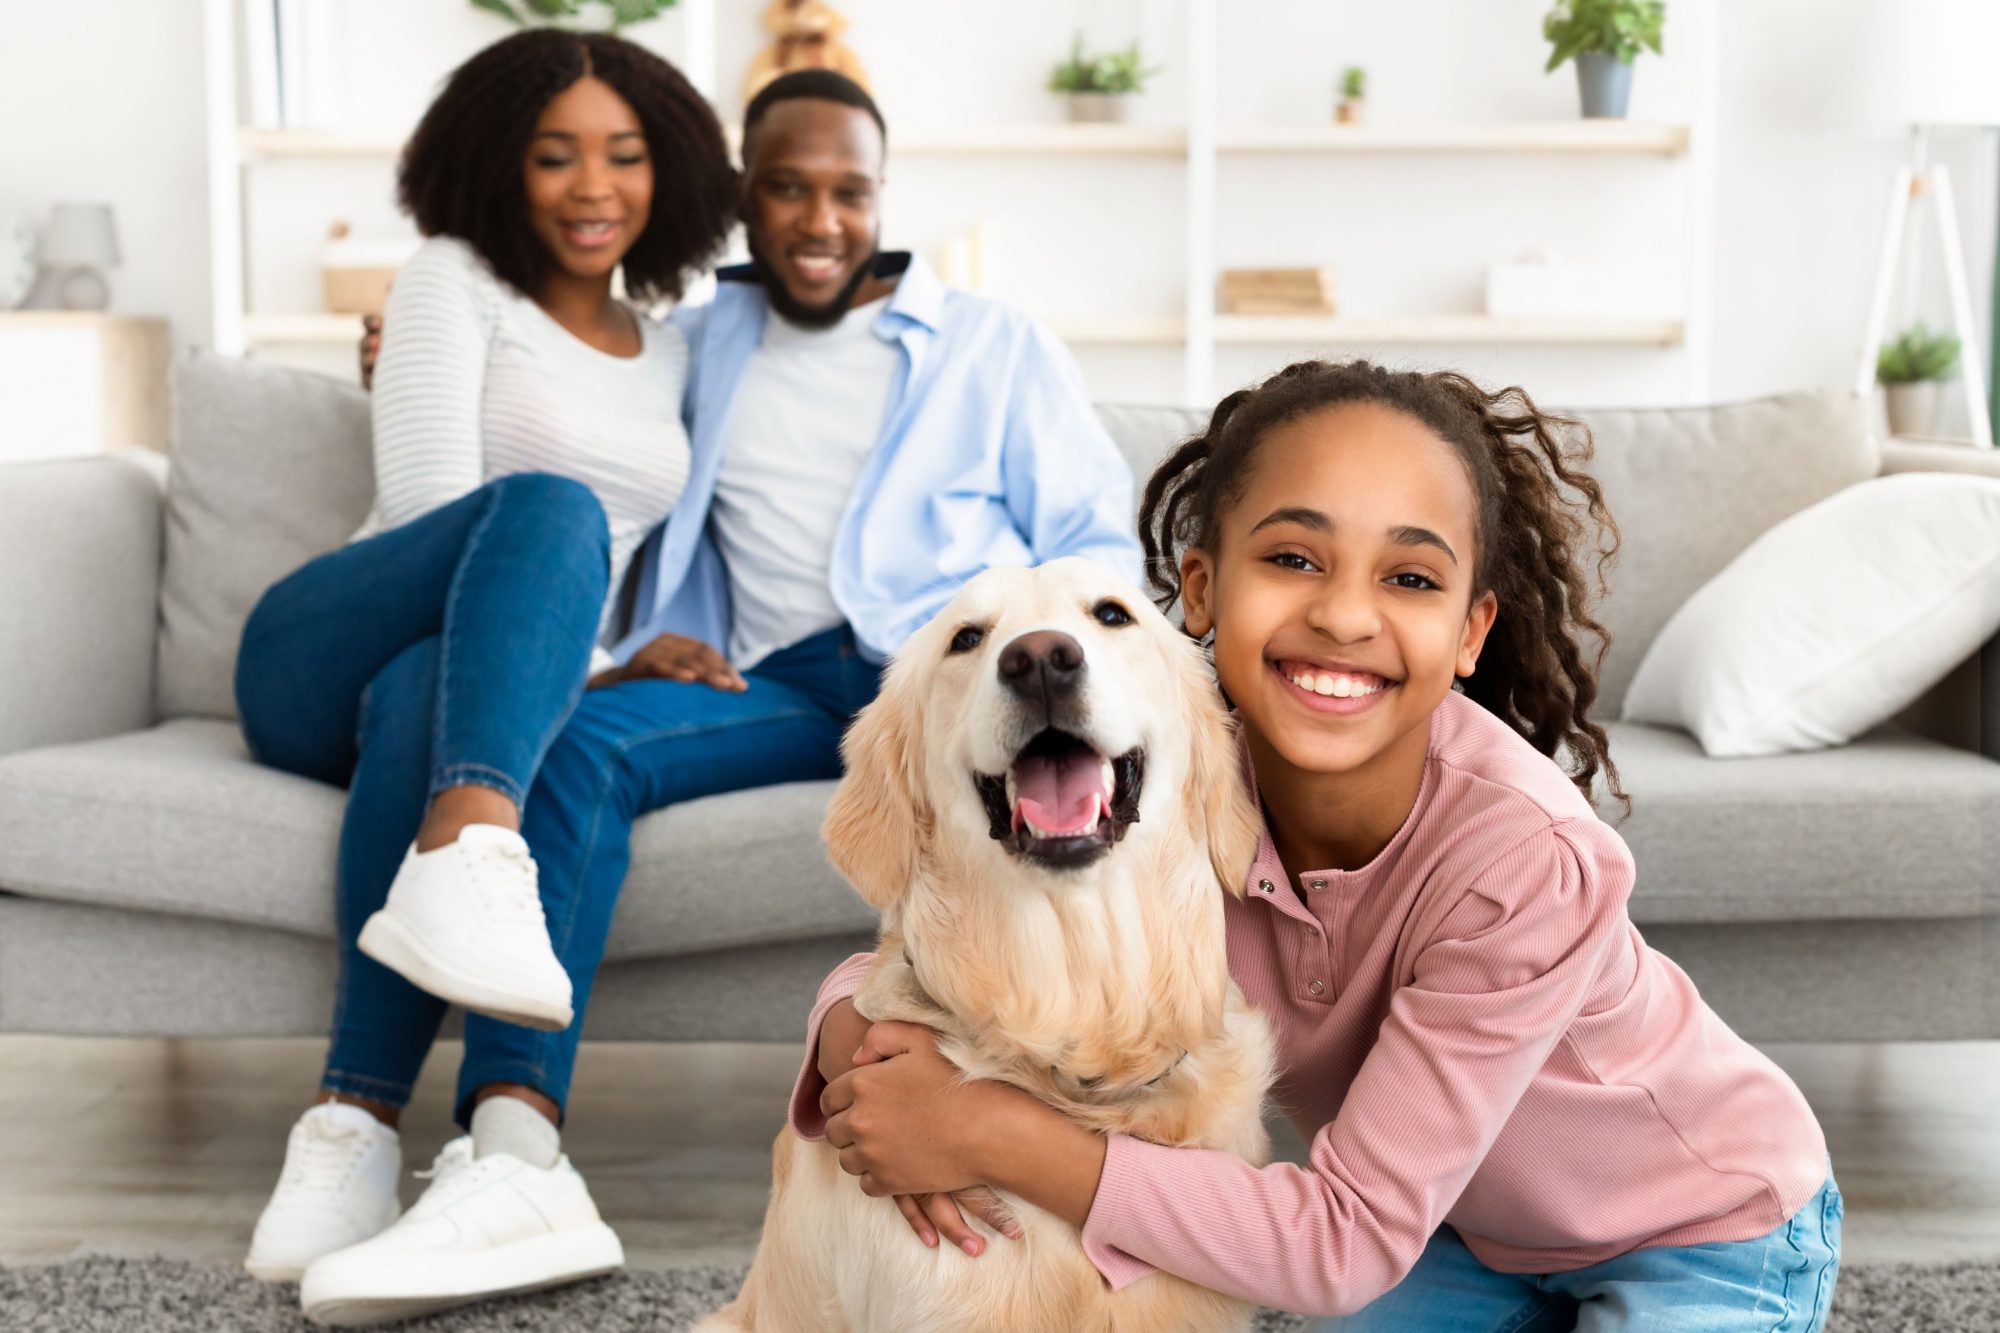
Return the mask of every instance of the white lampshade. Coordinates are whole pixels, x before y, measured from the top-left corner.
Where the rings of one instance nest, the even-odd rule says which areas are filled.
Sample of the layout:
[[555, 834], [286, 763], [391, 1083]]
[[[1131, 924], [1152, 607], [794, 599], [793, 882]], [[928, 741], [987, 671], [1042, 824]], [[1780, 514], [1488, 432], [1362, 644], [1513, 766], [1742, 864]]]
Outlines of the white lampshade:
[[2000, 0], [1864, 0], [1849, 62], [1854, 78], [1847, 94], [1853, 99], [1847, 113], [1877, 124], [1952, 126], [2000, 126]]
[[112, 211], [110, 205], [66, 203], [54, 205], [40, 248], [41, 263], [52, 268], [83, 267], [102, 269], [116, 267], [120, 258]]

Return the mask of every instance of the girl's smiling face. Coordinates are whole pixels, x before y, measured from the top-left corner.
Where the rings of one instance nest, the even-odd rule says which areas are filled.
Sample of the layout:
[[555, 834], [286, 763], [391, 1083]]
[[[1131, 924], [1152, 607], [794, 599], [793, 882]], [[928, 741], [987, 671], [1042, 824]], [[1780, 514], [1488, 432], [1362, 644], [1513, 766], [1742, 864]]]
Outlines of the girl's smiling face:
[[1356, 775], [1389, 757], [1419, 766], [1428, 745], [1428, 719], [1458, 676], [1471, 674], [1497, 608], [1492, 592], [1475, 592], [1477, 503], [1471, 478], [1455, 447], [1401, 409], [1350, 401], [1272, 427], [1255, 446], [1240, 494], [1219, 514], [1209, 549], [1193, 548], [1182, 557], [1183, 599], [1189, 632], [1215, 635], [1215, 662], [1221, 684], [1242, 714], [1253, 742], [1299, 771]]

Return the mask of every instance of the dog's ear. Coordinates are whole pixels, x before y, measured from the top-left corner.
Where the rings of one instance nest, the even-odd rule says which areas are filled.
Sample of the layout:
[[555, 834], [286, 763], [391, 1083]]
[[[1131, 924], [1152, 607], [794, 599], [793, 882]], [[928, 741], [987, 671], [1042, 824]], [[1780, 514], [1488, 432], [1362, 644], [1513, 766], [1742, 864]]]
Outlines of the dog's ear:
[[1191, 747], [1188, 793], [1193, 815], [1203, 835], [1215, 873], [1229, 894], [1241, 897], [1262, 837], [1262, 826], [1244, 778], [1235, 722], [1227, 711], [1213, 675], [1192, 642], [1187, 655], [1198, 667], [1183, 674]]
[[873, 907], [884, 910], [901, 898], [915, 872], [920, 827], [928, 818], [916, 769], [916, 721], [893, 667], [880, 695], [861, 712], [843, 737], [842, 750], [845, 772], [828, 807], [821, 833], [833, 864]]

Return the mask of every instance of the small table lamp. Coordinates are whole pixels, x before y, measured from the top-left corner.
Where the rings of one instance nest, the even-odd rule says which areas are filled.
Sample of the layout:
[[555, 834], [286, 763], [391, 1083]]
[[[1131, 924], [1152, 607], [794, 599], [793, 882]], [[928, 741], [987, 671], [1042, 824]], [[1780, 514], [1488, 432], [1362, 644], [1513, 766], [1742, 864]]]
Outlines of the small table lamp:
[[2000, 83], [1991, 66], [2000, 46], [2000, 5], [1991, 0], [1875, 0], [1857, 47], [1856, 109], [1866, 119], [1912, 127], [1911, 158], [1895, 179], [1856, 385], [1864, 399], [1874, 388], [1877, 355], [1886, 332], [1898, 266], [1913, 205], [1928, 194], [1938, 232], [1954, 325], [1962, 344], [1961, 376], [1974, 443], [1991, 448], [1994, 441], [1967, 270], [1950, 174], [1944, 164], [1930, 160], [1931, 136], [1936, 127], [2000, 126]]
[[103, 270], [116, 267], [120, 259], [111, 206], [107, 204], [56, 204], [44, 234], [40, 259], [47, 268], [67, 270], [58, 281], [57, 298], [61, 308], [69, 310], [104, 310], [110, 304], [110, 289]]

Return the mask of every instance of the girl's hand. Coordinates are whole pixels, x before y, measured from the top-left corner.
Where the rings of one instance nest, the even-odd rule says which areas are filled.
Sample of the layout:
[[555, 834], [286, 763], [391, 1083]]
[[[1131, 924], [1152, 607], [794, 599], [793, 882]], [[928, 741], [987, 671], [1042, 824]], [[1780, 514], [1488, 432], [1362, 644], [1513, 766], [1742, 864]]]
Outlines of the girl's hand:
[[888, 1022], [872, 1025], [855, 1056], [855, 1068], [829, 1085], [820, 1096], [827, 1141], [837, 1149], [843, 1170], [858, 1177], [863, 1191], [871, 1196], [942, 1194], [983, 1184], [980, 1156], [984, 1128], [1025, 1094], [995, 1083], [967, 1079], [937, 1051], [937, 1036], [931, 1029], [914, 1024]]
[[[982, 1187], [955, 1194], [895, 1195], [896, 1206], [925, 1245], [935, 1247], [940, 1235], [969, 1254], [977, 1255], [984, 1247], [984, 1239], [964, 1221], [968, 1212], [1008, 1239], [1020, 1239], [1023, 1233], [1012, 1211], [992, 1190]], [[822, 1077], [829, 1085], [855, 1067], [871, 1023], [858, 1012], [851, 998], [836, 1003], [822, 1020], [817, 1064]], [[871, 1062], [879, 1062], [871, 1050], [868, 1057]]]
[[936, 1247], [940, 1236], [976, 1258], [984, 1249], [984, 1239], [965, 1222], [963, 1212], [969, 1212], [1007, 1239], [1020, 1240], [1023, 1233], [1013, 1212], [999, 1196], [987, 1187], [981, 1186], [953, 1194], [895, 1195], [895, 1204], [926, 1246]]

